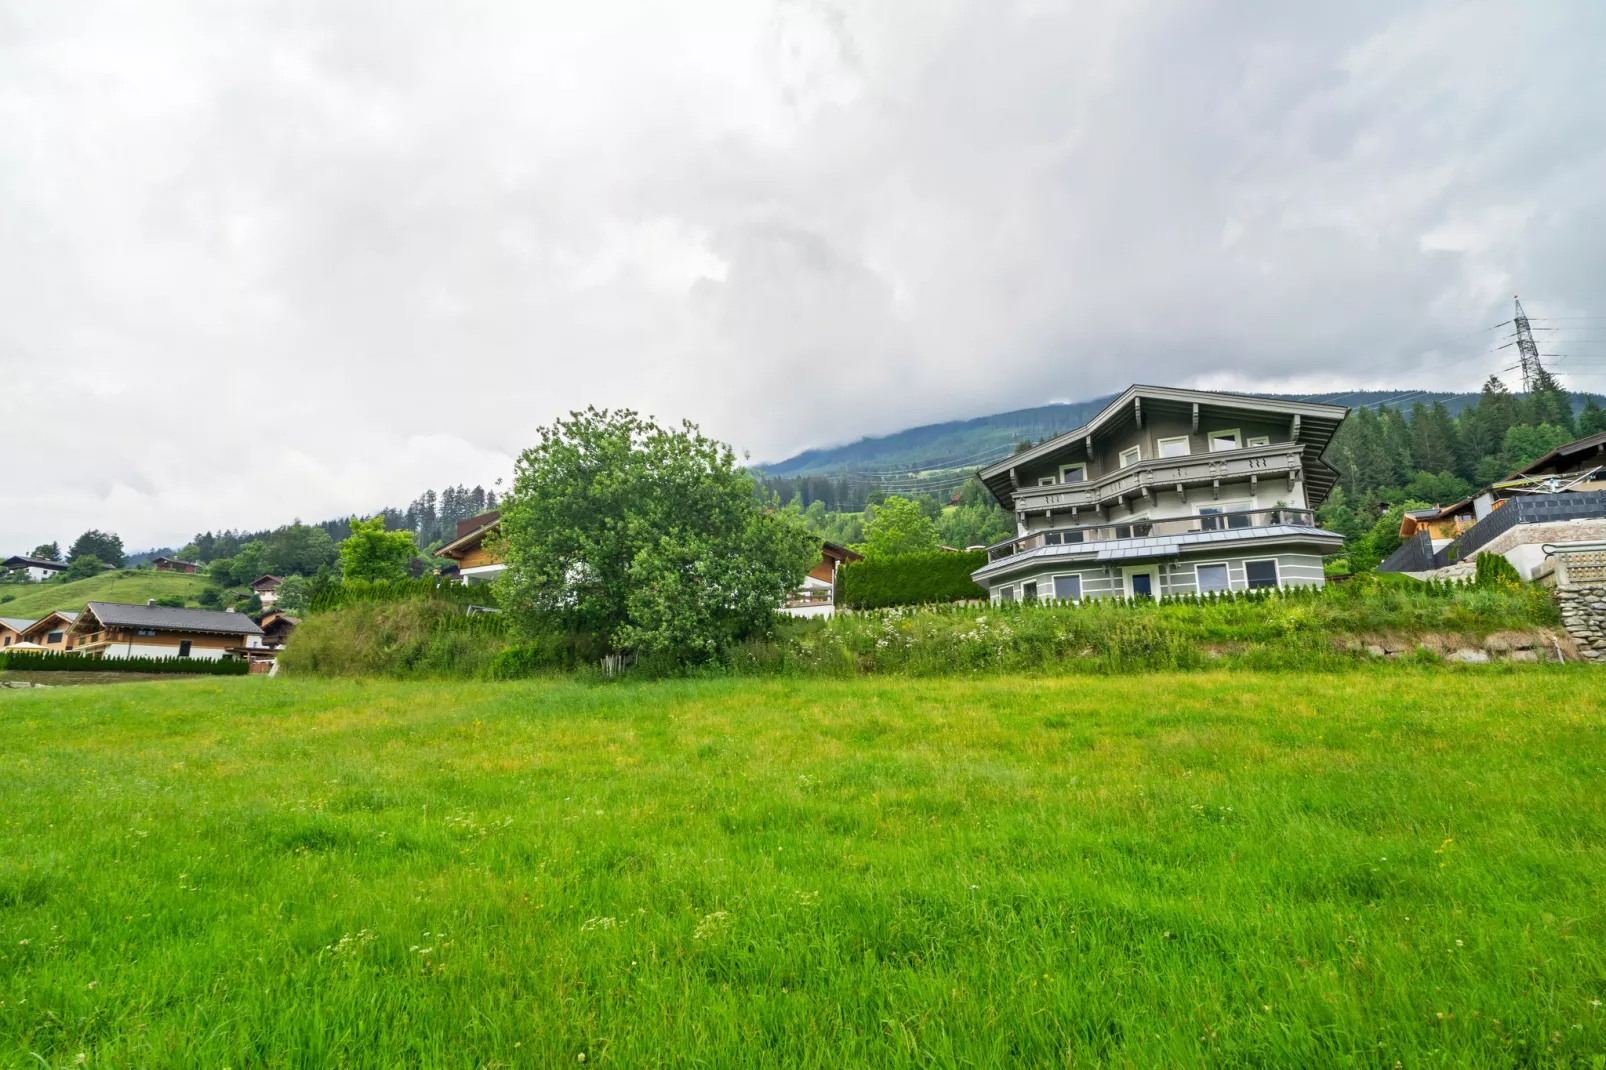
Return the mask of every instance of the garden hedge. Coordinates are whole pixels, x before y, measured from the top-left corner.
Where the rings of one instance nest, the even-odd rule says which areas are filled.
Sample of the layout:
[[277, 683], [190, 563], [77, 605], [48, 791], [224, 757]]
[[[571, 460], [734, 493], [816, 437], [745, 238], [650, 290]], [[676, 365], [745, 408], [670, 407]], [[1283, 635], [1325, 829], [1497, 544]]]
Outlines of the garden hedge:
[[0, 651], [0, 670], [39, 672], [49, 671], [127, 672], [150, 673], [223, 675], [247, 675], [250, 665], [245, 660], [217, 660], [193, 658], [110, 658], [74, 653], [60, 653], [33, 651]]
[[950, 552], [936, 551], [844, 564], [839, 573], [838, 603], [848, 608], [861, 609], [948, 602], [985, 598], [988, 593], [971, 579], [971, 573], [989, 560], [985, 551]]

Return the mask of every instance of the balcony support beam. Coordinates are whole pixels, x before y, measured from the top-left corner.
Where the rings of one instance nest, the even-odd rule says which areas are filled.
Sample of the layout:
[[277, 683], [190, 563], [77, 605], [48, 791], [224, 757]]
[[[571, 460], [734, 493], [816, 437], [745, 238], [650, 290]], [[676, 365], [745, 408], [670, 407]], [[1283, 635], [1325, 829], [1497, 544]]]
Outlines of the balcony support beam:
[[1292, 417], [1290, 432], [1290, 438], [1292, 442], [1298, 443], [1301, 426], [1301, 416], [1297, 414]]
[[1141, 404], [1141, 397], [1134, 397], [1134, 415], [1137, 427], [1141, 430], [1143, 427], [1143, 418]]
[[1198, 433], [1200, 425], [1200, 404], [1195, 401], [1192, 405], [1192, 433]]
[[1220, 478], [1212, 479], [1212, 499], [1219, 499], [1220, 485]]
[[1186, 486], [1180, 482], [1176, 484], [1176, 491], [1182, 503], [1187, 505], [1188, 501]]

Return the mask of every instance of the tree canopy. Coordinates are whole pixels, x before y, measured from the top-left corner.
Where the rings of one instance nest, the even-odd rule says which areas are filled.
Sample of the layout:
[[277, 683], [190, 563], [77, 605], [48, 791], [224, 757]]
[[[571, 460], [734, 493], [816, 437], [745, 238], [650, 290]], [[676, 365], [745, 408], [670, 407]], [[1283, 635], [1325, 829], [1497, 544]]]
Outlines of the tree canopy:
[[127, 562], [122, 541], [117, 535], [92, 529], [83, 533], [70, 547], [67, 560], [69, 564], [76, 562], [81, 556], [92, 555], [102, 564], [108, 564], [121, 568]]
[[539, 442], [519, 457], [513, 485], [500, 504], [502, 549], [507, 569], [499, 581], [499, 602], [527, 636], [559, 634], [587, 638], [601, 646], [681, 663], [715, 660], [731, 643], [772, 628], [780, 602], [818, 559], [820, 544], [787, 512], [756, 494], [753, 477], [738, 465], [730, 447], [704, 437], [692, 423], [668, 429], [631, 411], [586, 409], [539, 430]]
[[385, 531], [385, 517], [377, 516], [364, 521], [353, 516], [349, 523], [351, 534], [338, 548], [343, 578], [348, 581], [370, 581], [407, 579], [416, 548], [413, 531]]
[[940, 548], [935, 525], [915, 501], [895, 496], [887, 498], [875, 511], [865, 530], [864, 553], [869, 558], [880, 559], [907, 554], [929, 552]]

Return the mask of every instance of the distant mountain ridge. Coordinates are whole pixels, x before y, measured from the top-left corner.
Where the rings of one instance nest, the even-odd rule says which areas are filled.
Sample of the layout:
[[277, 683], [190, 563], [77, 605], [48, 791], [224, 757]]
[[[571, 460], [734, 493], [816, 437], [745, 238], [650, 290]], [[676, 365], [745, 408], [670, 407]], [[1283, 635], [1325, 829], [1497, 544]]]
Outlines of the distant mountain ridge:
[[[757, 466], [759, 471], [771, 477], [836, 476], [884, 477], [980, 467], [1008, 456], [1022, 439], [1037, 441], [1076, 428], [1094, 416], [1118, 395], [1111, 394], [1079, 402], [1061, 403], [915, 427], [884, 436], [867, 437], [845, 445], [807, 450], [783, 461]], [[1453, 416], [1478, 397], [1477, 393], [1398, 391], [1353, 391], [1303, 395], [1281, 394], [1255, 394], [1269, 398], [1360, 406], [1430, 404], [1442, 400]]]

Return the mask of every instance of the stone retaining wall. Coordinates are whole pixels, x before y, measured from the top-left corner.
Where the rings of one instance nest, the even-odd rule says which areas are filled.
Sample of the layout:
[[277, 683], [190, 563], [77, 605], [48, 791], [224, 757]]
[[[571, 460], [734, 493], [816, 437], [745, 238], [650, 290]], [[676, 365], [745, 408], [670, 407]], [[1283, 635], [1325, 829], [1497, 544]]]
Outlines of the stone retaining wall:
[[1564, 583], [1557, 586], [1555, 595], [1564, 626], [1577, 645], [1580, 655], [1587, 660], [1600, 661], [1606, 658], [1606, 584], [1584, 584]]

